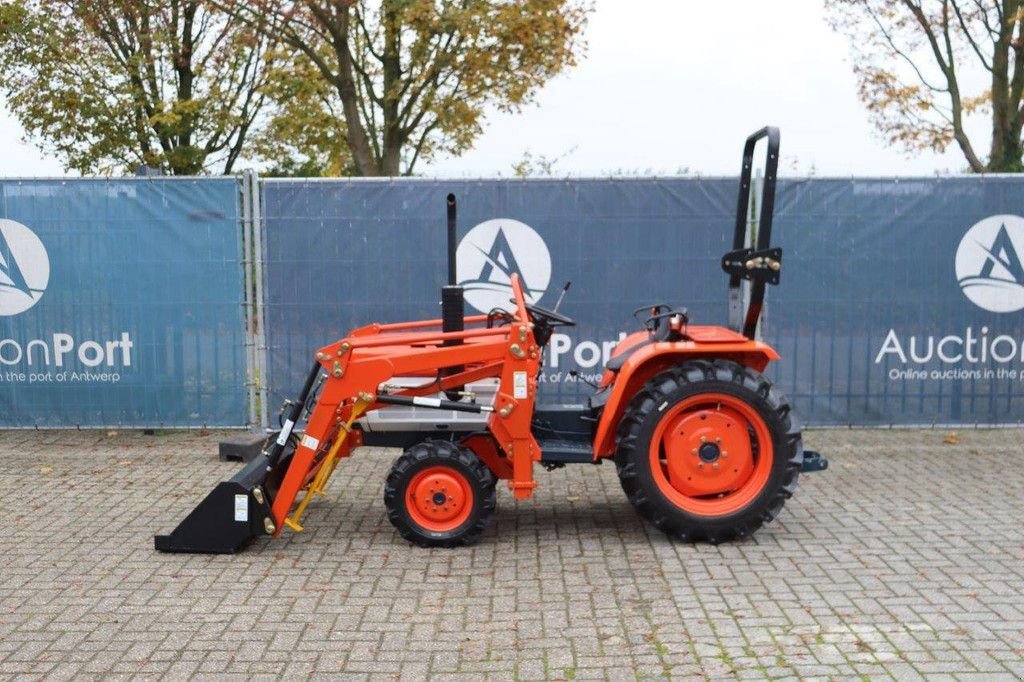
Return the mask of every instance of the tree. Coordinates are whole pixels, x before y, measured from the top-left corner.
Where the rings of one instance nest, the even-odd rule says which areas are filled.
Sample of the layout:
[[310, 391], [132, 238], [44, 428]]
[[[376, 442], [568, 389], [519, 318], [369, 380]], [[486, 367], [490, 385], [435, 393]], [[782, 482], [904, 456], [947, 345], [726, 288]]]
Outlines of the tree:
[[366, 176], [412, 174], [417, 163], [441, 153], [457, 154], [469, 148], [480, 132], [484, 109], [517, 110], [532, 99], [539, 87], [574, 62], [581, 48], [579, 37], [589, 10], [578, 0], [264, 0], [223, 0], [233, 11], [244, 12], [255, 22], [270, 18], [262, 27], [298, 53], [313, 66], [327, 88], [308, 92], [303, 104], [319, 107], [322, 116], [341, 117], [335, 129], [343, 132], [355, 173]]
[[[851, 36], [860, 96], [885, 138], [909, 151], [928, 149], [941, 151], [955, 141], [973, 172], [1022, 172], [1022, 141], [1024, 78], [1024, 7], [1021, 0], [827, 0], [833, 27]], [[979, 155], [980, 140], [970, 138], [966, 124], [972, 114], [988, 114], [992, 128], [987, 161]]]
[[321, 77], [315, 66], [301, 54], [282, 54], [276, 63], [267, 88], [268, 97], [274, 102], [270, 118], [253, 137], [252, 150], [256, 158], [268, 163], [266, 174], [270, 176], [312, 177], [321, 176], [351, 176], [357, 174], [346, 139], [343, 116], [336, 106], [336, 99], [331, 96], [332, 88]]
[[85, 174], [129, 169], [141, 163], [174, 174], [194, 174], [210, 170], [231, 173], [267, 100], [265, 92], [271, 39], [250, 16], [245, 23], [206, 0], [17, 0], [0, 5], [0, 88], [14, 114], [29, 133], [58, 154], [67, 167]]

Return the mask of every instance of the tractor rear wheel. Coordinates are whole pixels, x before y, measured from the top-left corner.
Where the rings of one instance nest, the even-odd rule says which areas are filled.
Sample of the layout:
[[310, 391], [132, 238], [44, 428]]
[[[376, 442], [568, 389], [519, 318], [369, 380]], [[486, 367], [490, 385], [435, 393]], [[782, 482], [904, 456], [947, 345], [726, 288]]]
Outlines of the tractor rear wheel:
[[633, 397], [620, 422], [615, 460], [620, 482], [629, 499], [643, 517], [665, 533], [687, 541], [707, 541], [715, 544], [751, 534], [764, 523], [774, 519], [795, 489], [803, 458], [800, 429], [784, 397], [760, 373], [727, 360], [701, 361], [691, 361], [656, 375]]
[[395, 462], [385, 483], [384, 500], [388, 517], [403, 538], [421, 546], [451, 547], [472, 544], [477, 540], [492, 518], [496, 507], [496, 478], [484, 463], [471, 451], [452, 442], [428, 440], [406, 450]]

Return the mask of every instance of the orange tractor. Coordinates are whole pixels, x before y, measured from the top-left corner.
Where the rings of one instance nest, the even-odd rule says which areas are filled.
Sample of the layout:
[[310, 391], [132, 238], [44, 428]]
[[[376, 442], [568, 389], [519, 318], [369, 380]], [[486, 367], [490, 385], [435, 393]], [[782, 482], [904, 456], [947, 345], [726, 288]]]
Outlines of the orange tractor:
[[[662, 304], [647, 307], [640, 329], [621, 340], [604, 368], [602, 379], [585, 406], [537, 408], [538, 381], [547, 342], [556, 328], [575, 324], [569, 317], [529, 302], [516, 275], [510, 276], [511, 306], [482, 315], [464, 315], [462, 289], [455, 285], [455, 198], [448, 196], [449, 285], [442, 288], [442, 318], [422, 321], [367, 325], [318, 350], [298, 401], [285, 403], [283, 428], [267, 449], [230, 480], [220, 483], [172, 533], [155, 537], [156, 549], [168, 552], [236, 552], [257, 536], [302, 530], [303, 516], [341, 462], [362, 445], [400, 445], [406, 448], [393, 464], [384, 486], [387, 516], [404, 539], [425, 546], [458, 546], [476, 542], [495, 513], [497, 480], [505, 480], [516, 500], [529, 498], [538, 484], [534, 476], [537, 463], [548, 468], [612, 459], [629, 502], [653, 525], [677, 539], [716, 543], [746, 536], [776, 517], [795, 489], [800, 472], [825, 469], [826, 460], [802, 449], [800, 427], [786, 400], [761, 373], [779, 354], [755, 337], [766, 285], [779, 283], [782, 250], [769, 246], [779, 148], [779, 130], [767, 127], [746, 139], [733, 247], [721, 260], [729, 279], [731, 328], [690, 325], [686, 310]], [[748, 245], [747, 213], [755, 142], [767, 137], [767, 156], [756, 245]], [[383, 418], [397, 410], [403, 419]]]

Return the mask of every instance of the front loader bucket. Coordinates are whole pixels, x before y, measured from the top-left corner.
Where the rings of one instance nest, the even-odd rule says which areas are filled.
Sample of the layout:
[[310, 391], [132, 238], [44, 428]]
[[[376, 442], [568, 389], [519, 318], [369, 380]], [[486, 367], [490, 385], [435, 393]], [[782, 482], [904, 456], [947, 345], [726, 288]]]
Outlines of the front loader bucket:
[[168, 535], [155, 535], [155, 549], [162, 552], [223, 554], [239, 552], [255, 537], [272, 533], [274, 529], [264, 483], [267, 473], [267, 457], [260, 456], [256, 458], [229, 480], [219, 483], [193, 511]]

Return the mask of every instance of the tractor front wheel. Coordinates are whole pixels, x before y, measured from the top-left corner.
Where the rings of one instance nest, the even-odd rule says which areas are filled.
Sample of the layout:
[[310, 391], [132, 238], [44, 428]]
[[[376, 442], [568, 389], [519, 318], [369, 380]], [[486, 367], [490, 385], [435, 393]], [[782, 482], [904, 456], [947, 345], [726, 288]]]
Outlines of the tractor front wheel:
[[760, 373], [729, 361], [691, 361], [656, 375], [633, 397], [619, 424], [615, 462], [622, 487], [640, 514], [662, 531], [686, 541], [721, 542], [750, 535], [765, 522], [773, 520], [795, 489], [803, 458], [801, 434], [787, 402]]
[[429, 440], [409, 448], [395, 462], [385, 483], [384, 500], [389, 520], [406, 540], [422, 546], [451, 547], [475, 543], [493, 516], [496, 505], [496, 477], [472, 451], [450, 442]]

